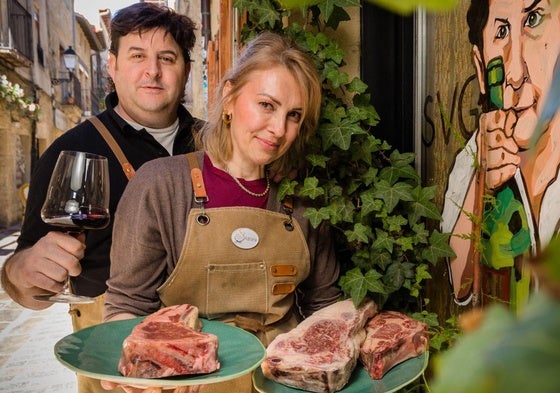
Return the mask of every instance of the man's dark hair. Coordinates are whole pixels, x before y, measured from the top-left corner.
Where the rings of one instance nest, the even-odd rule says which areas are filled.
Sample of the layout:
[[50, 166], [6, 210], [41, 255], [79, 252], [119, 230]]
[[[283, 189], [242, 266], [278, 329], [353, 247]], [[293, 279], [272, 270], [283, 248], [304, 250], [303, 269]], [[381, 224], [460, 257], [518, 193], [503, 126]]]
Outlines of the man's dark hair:
[[136, 3], [125, 8], [120, 9], [112, 20], [110, 28], [111, 42], [110, 51], [117, 56], [120, 38], [130, 33], [141, 34], [146, 31], [156, 28], [162, 28], [166, 33], [171, 35], [180, 47], [185, 63], [190, 62], [190, 52], [194, 46], [195, 42], [195, 24], [189, 17], [177, 13], [173, 10], [167, 7], [160, 6], [150, 3]]
[[483, 42], [482, 34], [484, 28], [487, 23], [489, 15], [489, 0], [471, 0], [470, 6], [467, 12], [467, 22], [469, 27], [469, 31], [468, 35], [470, 43], [477, 46], [482, 54]]

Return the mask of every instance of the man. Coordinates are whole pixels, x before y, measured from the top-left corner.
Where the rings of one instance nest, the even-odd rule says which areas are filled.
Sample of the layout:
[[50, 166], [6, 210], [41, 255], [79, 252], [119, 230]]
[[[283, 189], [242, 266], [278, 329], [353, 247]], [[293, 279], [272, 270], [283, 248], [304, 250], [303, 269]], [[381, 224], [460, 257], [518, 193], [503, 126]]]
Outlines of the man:
[[[194, 24], [188, 17], [149, 3], [137, 3], [119, 11], [111, 22], [111, 44], [108, 61], [108, 68], [115, 90], [106, 97], [107, 109], [98, 116], [120, 147], [129, 163], [137, 170], [146, 161], [160, 157], [193, 151], [193, 128], [196, 122], [181, 103], [190, 70], [190, 53], [195, 43]], [[44, 309], [52, 304], [34, 300], [32, 296], [48, 292], [60, 292], [67, 275], [72, 276], [72, 291], [80, 295], [98, 297], [104, 293], [109, 272], [112, 225], [105, 229], [89, 231], [77, 239], [41, 222], [40, 212], [47, 190], [49, 179], [60, 151], [72, 150], [96, 153], [108, 157], [110, 174], [110, 211], [112, 216], [128, 180], [114, 152], [91, 122], [85, 121], [58, 138], [43, 154], [32, 177], [24, 222], [14, 255], [7, 260], [2, 270], [2, 285], [11, 298], [23, 306], [32, 309]], [[102, 300], [98, 299], [95, 305], [72, 305], [74, 329], [79, 329], [102, 321]]]
[[454, 233], [450, 243], [457, 255], [450, 263], [450, 273], [456, 302], [466, 304], [471, 301], [475, 263], [472, 257], [474, 248], [481, 246], [472, 244], [474, 206], [483, 207], [481, 196], [476, 194], [476, 180], [473, 162], [485, 160], [485, 187], [494, 198], [493, 207], [487, 204], [483, 223], [482, 262], [499, 274], [509, 271], [503, 282], [510, 293], [508, 301], [514, 305], [524, 300], [528, 290], [528, 274], [520, 262], [525, 254], [538, 252], [545, 247], [557, 231], [560, 223], [560, 184], [558, 173], [560, 162], [560, 114], [556, 114], [541, 129], [536, 126], [544, 106], [560, 51], [560, 7], [549, 0], [472, 0], [467, 19], [484, 112], [479, 119], [479, 129], [459, 155], [449, 179], [443, 215], [442, 230]]

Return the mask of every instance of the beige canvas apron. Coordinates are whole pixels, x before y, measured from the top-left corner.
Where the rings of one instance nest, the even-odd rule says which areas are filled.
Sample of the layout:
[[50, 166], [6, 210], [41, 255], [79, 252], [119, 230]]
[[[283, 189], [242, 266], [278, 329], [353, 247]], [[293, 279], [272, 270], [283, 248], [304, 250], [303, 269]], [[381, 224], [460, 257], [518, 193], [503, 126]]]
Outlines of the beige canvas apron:
[[[103, 316], [105, 293], [96, 297], [94, 303], [88, 304], [71, 304], [69, 312], [72, 318], [73, 328], [74, 332], [103, 322]], [[112, 392], [119, 393], [123, 393], [122, 389], [118, 388], [111, 390], [106, 390], [102, 388], [98, 379], [96, 379], [77, 374], [77, 391], [80, 393], [108, 393]]]
[[[198, 306], [201, 317], [225, 322], [252, 332], [266, 345], [278, 334], [292, 329], [298, 322], [292, 312], [295, 305], [295, 287], [309, 275], [310, 260], [308, 247], [300, 227], [289, 215], [268, 210], [245, 207], [225, 207], [206, 209], [194, 208], [189, 212], [185, 239], [177, 265], [167, 280], [158, 290], [163, 306], [187, 303]], [[249, 374], [243, 378], [205, 386], [203, 393], [241, 393], [253, 391]], [[210, 219], [206, 224], [201, 224], [201, 217]]]

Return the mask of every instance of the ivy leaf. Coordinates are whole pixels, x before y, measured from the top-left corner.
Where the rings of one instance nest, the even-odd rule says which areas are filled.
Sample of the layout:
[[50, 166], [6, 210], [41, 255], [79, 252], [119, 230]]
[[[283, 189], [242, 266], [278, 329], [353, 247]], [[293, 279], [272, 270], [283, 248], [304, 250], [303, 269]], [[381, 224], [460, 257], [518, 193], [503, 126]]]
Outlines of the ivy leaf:
[[370, 189], [360, 194], [361, 202], [361, 215], [365, 216], [372, 212], [381, 210], [383, 206], [382, 207], [383, 202], [381, 200], [374, 197], [374, 189]]
[[335, 31], [337, 29], [339, 24], [344, 21], [349, 21], [351, 20], [350, 16], [343, 7], [335, 6], [334, 7], [331, 14], [325, 24], [326, 26], [331, 28]]
[[328, 206], [324, 208], [329, 214], [331, 224], [336, 224], [340, 222], [354, 222], [354, 216], [355, 207], [350, 201], [343, 198], [337, 198], [332, 201]]
[[395, 150], [390, 154], [390, 159], [393, 164], [393, 165], [400, 166], [407, 166], [413, 163], [415, 159], [415, 153], [401, 153], [397, 151], [399, 150]]
[[348, 74], [344, 72], [342, 72], [338, 69], [332, 69], [326, 75], [328, 80], [329, 80], [335, 90], [341, 86], [346, 84], [348, 79]]
[[330, 19], [333, 14], [337, 16], [336, 20], [329, 23], [327, 25], [335, 30], [338, 26], [338, 22], [346, 20], [350, 20], [348, 16], [347, 19], [340, 16], [340, 10], [344, 11], [345, 15], [349, 15], [342, 9], [345, 7], [360, 6], [359, 1], [353, 0], [323, 0], [325, 1], [318, 2], [318, 6], [325, 20], [329, 22]]
[[356, 267], [350, 270], [344, 275], [340, 278], [339, 283], [340, 286], [343, 291], [351, 296], [356, 307], [360, 304], [365, 297], [367, 292], [367, 284], [363, 275], [360, 269]]
[[318, 186], [319, 180], [315, 177], [306, 177], [304, 181], [304, 185], [299, 191], [298, 195], [305, 196], [309, 197], [314, 200], [319, 196], [325, 193], [323, 188]]
[[355, 242], [355, 241], [364, 243], [368, 243], [369, 239], [373, 238], [373, 234], [371, 228], [360, 223], [356, 223], [352, 230], [348, 230], [344, 232], [349, 242]]
[[315, 53], [319, 52], [320, 48], [326, 45], [330, 42], [330, 40], [326, 34], [322, 33], [319, 33], [315, 35], [313, 34], [307, 34], [306, 36], [306, 40], [307, 44], [311, 51]]
[[345, 132], [339, 124], [327, 123], [322, 123], [319, 127], [318, 132], [320, 135], [322, 140], [323, 150], [327, 150], [329, 148], [333, 145], [339, 146], [344, 150], [348, 150], [351, 140], [351, 133]]
[[393, 248], [395, 241], [387, 232], [380, 229], [376, 229], [376, 238], [372, 246], [373, 250], [385, 250], [392, 254]]
[[361, 160], [367, 164], [371, 169], [372, 165], [372, 154], [380, 150], [381, 145], [381, 141], [374, 137], [369, 134], [365, 139], [360, 141], [360, 143], [356, 143], [352, 150], [352, 160]]
[[354, 134], [365, 133], [358, 125], [342, 122], [338, 124], [325, 123], [321, 124], [318, 131], [322, 137], [323, 149], [325, 150], [334, 145], [343, 150], [349, 150], [352, 135]]
[[349, 83], [348, 87], [348, 91], [351, 93], [364, 93], [366, 90], [368, 86], [367, 84], [363, 82], [360, 78], [356, 77]]
[[435, 327], [439, 326], [438, 314], [434, 313], [430, 313], [425, 310], [421, 312], [416, 312], [411, 315], [411, 317], [418, 321], [426, 323], [429, 327]]
[[425, 187], [417, 186], [412, 192], [413, 199], [408, 210], [409, 210], [409, 219], [411, 224], [415, 224], [421, 217], [431, 218], [437, 220], [441, 220], [441, 215], [436, 205], [430, 201], [434, 198], [435, 186], [429, 187]]
[[[367, 118], [365, 121], [366, 124], [370, 126], [376, 126], [380, 120], [380, 118], [376, 110], [371, 103], [371, 94], [358, 94], [353, 97], [353, 103], [355, 107], [359, 107], [363, 113], [367, 113]], [[386, 150], [390, 147], [387, 145]]]
[[391, 265], [388, 266], [384, 279], [385, 284], [389, 286], [392, 290], [396, 290], [400, 288], [403, 284], [406, 278], [406, 270], [403, 264], [395, 260]]
[[385, 294], [386, 290], [381, 280], [383, 275], [374, 269], [370, 269], [370, 270], [366, 272], [365, 276], [366, 286], [369, 292]]
[[398, 166], [392, 165], [382, 169], [379, 176], [380, 178], [385, 180], [391, 184], [393, 184], [400, 179], [411, 179], [419, 182], [419, 176], [415, 168], [409, 165], [403, 166]]
[[386, 229], [390, 232], [396, 233], [401, 232], [401, 228], [404, 226], [408, 224], [408, 223], [407, 219], [400, 215], [395, 215], [393, 216], [389, 216], [385, 221], [385, 226], [387, 227]]
[[401, 246], [401, 247], [404, 252], [412, 250], [414, 250], [415, 243], [413, 237], [408, 237], [402, 236], [398, 238], [395, 241], [396, 244]]
[[392, 257], [390, 253], [388, 252], [377, 252], [373, 254], [372, 258], [372, 262], [379, 267], [384, 270], [392, 263]]
[[398, 183], [393, 186], [385, 180], [381, 180], [376, 186], [374, 196], [383, 200], [387, 208], [388, 213], [392, 212], [393, 210], [400, 200], [409, 201], [413, 200], [411, 195], [411, 191], [412, 187], [405, 183]]
[[330, 158], [326, 156], [317, 154], [310, 154], [306, 156], [306, 159], [312, 166], [317, 167], [326, 168], [326, 164], [329, 160]]
[[369, 186], [374, 183], [377, 179], [377, 177], [378, 169], [373, 167], [369, 167], [365, 174], [362, 177], [363, 181], [366, 186]]
[[340, 106], [336, 106], [336, 104], [330, 102], [326, 104], [326, 105], [323, 111], [323, 118], [330, 121], [334, 124], [340, 124], [341, 120], [346, 117], [346, 111], [344, 107]]
[[426, 244], [428, 241], [429, 232], [426, 228], [424, 223], [418, 223], [413, 225], [412, 224], [412, 229], [416, 236], [416, 242], [419, 243]]
[[439, 258], [452, 257], [456, 256], [453, 250], [448, 243], [450, 235], [449, 233], [441, 233], [435, 229], [430, 236], [429, 242], [429, 246], [422, 251], [422, 258], [430, 262], [434, 265], [436, 264]]
[[316, 208], [310, 207], [305, 210], [303, 216], [308, 219], [313, 227], [316, 228], [319, 226], [322, 221], [330, 219], [329, 218], [328, 209], [324, 208], [322, 208], [318, 210]]
[[274, 7], [272, 3], [268, 1], [252, 1], [234, 0], [234, 7], [241, 9], [246, 8], [249, 14], [253, 15], [259, 24], [268, 24], [269, 27], [274, 28], [276, 22], [280, 21], [279, 13]]
[[278, 195], [277, 199], [279, 200], [283, 200], [287, 195], [294, 195], [295, 193], [295, 189], [298, 184], [298, 182], [296, 181], [292, 181], [287, 178], [283, 178], [279, 185]]

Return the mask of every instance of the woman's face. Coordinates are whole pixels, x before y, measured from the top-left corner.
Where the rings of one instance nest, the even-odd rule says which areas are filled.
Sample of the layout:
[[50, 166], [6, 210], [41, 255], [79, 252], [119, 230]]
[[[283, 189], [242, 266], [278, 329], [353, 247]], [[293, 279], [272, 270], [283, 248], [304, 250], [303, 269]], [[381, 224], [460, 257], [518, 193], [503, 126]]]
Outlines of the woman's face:
[[[224, 106], [225, 112], [232, 115], [231, 131], [233, 150], [232, 160], [237, 166], [250, 167], [261, 167], [274, 161], [286, 153], [298, 135], [302, 119], [303, 105], [300, 87], [290, 72], [284, 66], [276, 66], [270, 69], [255, 71], [248, 77], [248, 82], [239, 90], [236, 98]], [[231, 85], [227, 84], [224, 88], [224, 96], [231, 90]]]

